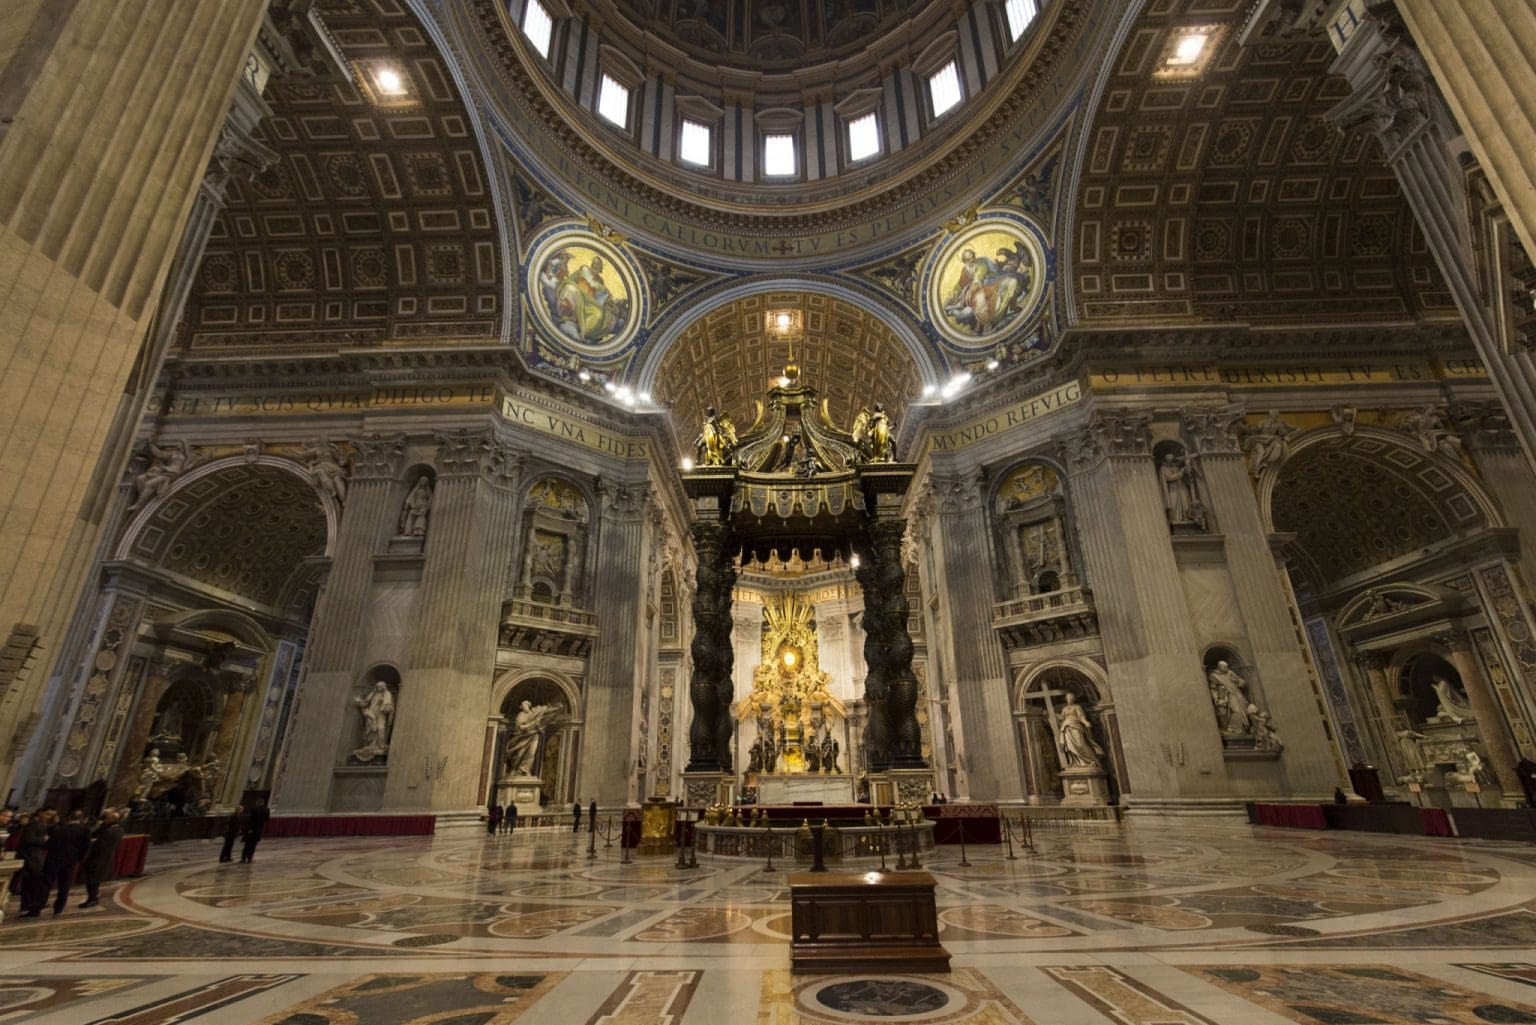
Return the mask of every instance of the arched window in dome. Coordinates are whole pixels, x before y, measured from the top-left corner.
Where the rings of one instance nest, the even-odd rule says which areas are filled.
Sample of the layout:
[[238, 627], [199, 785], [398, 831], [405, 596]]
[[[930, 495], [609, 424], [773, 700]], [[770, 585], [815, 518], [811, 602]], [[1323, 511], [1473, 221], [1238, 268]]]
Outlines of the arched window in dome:
[[554, 32], [554, 19], [548, 8], [539, 0], [529, 0], [524, 10], [521, 26], [523, 34], [539, 55], [547, 60], [551, 56]]
[[1006, 0], [1005, 11], [1010, 42], [1016, 42], [1034, 21], [1039, 12], [1039, 0]]

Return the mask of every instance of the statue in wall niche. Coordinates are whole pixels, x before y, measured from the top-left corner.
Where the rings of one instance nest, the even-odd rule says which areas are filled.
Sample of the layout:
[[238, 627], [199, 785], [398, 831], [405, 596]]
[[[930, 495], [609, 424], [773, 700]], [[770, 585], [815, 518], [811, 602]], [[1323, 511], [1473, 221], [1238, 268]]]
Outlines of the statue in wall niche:
[[1272, 410], [1259, 425], [1244, 428], [1243, 446], [1250, 459], [1251, 474], [1255, 477], [1261, 476], [1265, 470], [1282, 462], [1289, 455], [1288, 438], [1298, 430], [1284, 421], [1277, 411]]
[[1426, 767], [1422, 744], [1428, 738], [1423, 734], [1411, 729], [1404, 728], [1396, 731], [1396, 739], [1403, 761], [1404, 775], [1399, 778], [1400, 782], [1411, 778], [1421, 779]]
[[852, 426], [851, 434], [863, 462], [893, 462], [894, 456], [891, 423], [882, 403], [877, 402], [871, 407], [863, 407], [856, 416]]
[[1495, 785], [1495, 780], [1478, 753], [1465, 744], [1458, 744], [1450, 751], [1456, 763], [1456, 768], [1445, 773], [1445, 782], [1465, 788], [1469, 784], [1475, 784], [1480, 787]]
[[340, 504], [345, 502], [347, 486], [345, 465], [347, 459], [338, 446], [326, 438], [303, 447], [298, 453], [299, 458], [306, 460], [308, 468], [315, 482], [322, 492], [329, 495]]
[[131, 509], [138, 509], [165, 492], [176, 478], [186, 470], [191, 461], [190, 451], [185, 441], [178, 441], [163, 447], [150, 443], [149, 449], [154, 461], [134, 479], [135, 499]]
[[[172, 743], [179, 744], [182, 740], [182, 712], [180, 707], [173, 704], [163, 709], [156, 718], [150, 732], [150, 742], [158, 744]], [[158, 765], [158, 750], [152, 751]]]
[[1256, 750], [1277, 752], [1283, 750], [1283, 746], [1272, 724], [1270, 713], [1262, 711], [1250, 703], [1247, 710], [1249, 717]]
[[1058, 716], [1058, 741], [1065, 768], [1081, 768], [1102, 769], [1103, 750], [1093, 738], [1091, 724], [1084, 710], [1072, 692], [1066, 692]]
[[430, 479], [426, 475], [419, 477], [404, 501], [399, 523], [399, 537], [421, 538], [426, 535], [430, 510], [433, 498], [433, 491]]
[[528, 776], [537, 775], [536, 769], [542, 757], [543, 742], [551, 728], [559, 723], [562, 713], [558, 707], [551, 705], [532, 705], [530, 701], [524, 699], [514, 720], [513, 731], [508, 743], [504, 760], [504, 774], [511, 776]]
[[384, 680], [377, 680], [368, 694], [353, 700], [362, 717], [364, 726], [362, 746], [353, 751], [353, 757], [360, 762], [369, 762], [387, 755], [394, 712], [394, 700]]
[[734, 461], [738, 442], [736, 430], [728, 415], [719, 412], [712, 406], [708, 406], [701, 431], [694, 443], [698, 466], [729, 466]]
[[1356, 428], [1357, 411], [1355, 407], [1342, 404], [1337, 404], [1330, 409], [1330, 416], [1332, 420], [1340, 429], [1343, 434], [1347, 436], [1354, 435]]
[[1246, 681], [1224, 660], [1220, 660], [1207, 676], [1208, 684], [1222, 732], [1230, 736], [1248, 735], [1251, 729], [1251, 719], [1248, 711], [1249, 703], [1246, 691]]
[[1469, 703], [1445, 677], [1436, 675], [1433, 680], [1432, 686], [1438, 702], [1435, 716], [1436, 720], [1453, 722], [1459, 724], [1474, 718]]
[[1459, 455], [1462, 443], [1460, 438], [1449, 429], [1443, 412], [1431, 403], [1404, 415], [1399, 422], [1400, 429], [1416, 436], [1425, 452], [1445, 452], [1453, 456]]
[[1207, 521], [1205, 510], [1199, 499], [1194, 470], [1187, 458], [1173, 451], [1167, 451], [1158, 470], [1163, 492], [1166, 511], [1170, 525], [1190, 525], [1204, 532]]

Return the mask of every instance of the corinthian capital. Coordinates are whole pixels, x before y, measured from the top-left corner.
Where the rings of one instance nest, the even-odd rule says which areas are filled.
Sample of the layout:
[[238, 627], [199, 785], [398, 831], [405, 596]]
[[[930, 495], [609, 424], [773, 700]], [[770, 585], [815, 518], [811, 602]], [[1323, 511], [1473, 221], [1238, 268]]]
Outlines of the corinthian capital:
[[645, 516], [651, 493], [651, 486], [647, 482], [627, 483], [615, 483], [599, 480], [597, 488], [602, 502], [603, 514], [605, 518], [629, 521], [638, 521]]
[[931, 495], [939, 514], [947, 516], [960, 515], [979, 509], [982, 504], [982, 479], [978, 473], [948, 475], [930, 474], [926, 494]]
[[378, 479], [394, 479], [400, 474], [406, 449], [406, 436], [402, 433], [388, 435], [374, 434], [350, 438], [352, 449], [352, 476], [353, 480]]
[[1181, 417], [1185, 431], [1199, 453], [1223, 453], [1238, 454], [1240, 450], [1240, 429], [1246, 413], [1245, 408], [1239, 405], [1186, 408], [1181, 411]]
[[501, 483], [510, 466], [514, 476], [521, 462], [516, 454], [500, 442], [489, 428], [459, 430], [434, 436], [438, 446], [437, 465], [440, 477], [482, 476], [495, 483]]

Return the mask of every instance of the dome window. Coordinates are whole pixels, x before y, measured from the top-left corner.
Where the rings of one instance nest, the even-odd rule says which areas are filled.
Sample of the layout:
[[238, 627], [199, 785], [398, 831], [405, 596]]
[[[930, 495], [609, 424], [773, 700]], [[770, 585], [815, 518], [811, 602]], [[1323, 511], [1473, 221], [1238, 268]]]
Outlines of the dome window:
[[540, 0], [528, 0], [522, 20], [522, 31], [526, 38], [539, 54], [546, 59], [550, 57], [553, 38], [553, 19], [549, 11]]
[[938, 118], [958, 105], [963, 98], [957, 63], [952, 59], [930, 75], [927, 80], [929, 95], [933, 117]]
[[763, 174], [770, 177], [791, 177], [798, 173], [798, 163], [795, 137], [790, 134], [775, 134], [766, 135], [764, 141]]
[[683, 118], [679, 142], [679, 157], [683, 162], [701, 167], [710, 167], [713, 162], [713, 132], [711, 126], [700, 122]]
[[848, 153], [851, 162], [858, 162], [878, 155], [881, 150], [880, 134], [876, 112], [871, 111], [848, 121]]
[[601, 76], [597, 105], [597, 113], [603, 118], [621, 129], [628, 129], [629, 123], [630, 89], [606, 73]]
[[1017, 41], [1036, 18], [1039, 9], [1038, 0], [1006, 0], [1005, 10], [1010, 42]]

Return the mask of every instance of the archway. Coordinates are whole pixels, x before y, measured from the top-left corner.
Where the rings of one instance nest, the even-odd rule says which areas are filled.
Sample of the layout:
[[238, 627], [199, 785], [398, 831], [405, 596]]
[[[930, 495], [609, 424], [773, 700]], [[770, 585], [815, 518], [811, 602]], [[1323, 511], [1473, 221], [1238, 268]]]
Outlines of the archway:
[[[560, 807], [575, 800], [576, 771], [580, 737], [579, 724], [574, 721], [575, 708], [567, 688], [549, 677], [535, 675], [519, 680], [508, 689], [497, 710], [506, 725], [496, 746], [496, 794], [502, 804], [516, 804], [520, 812]], [[530, 791], [530, 781], [537, 781]]]
[[1014, 713], [1023, 763], [1026, 793], [1031, 804], [1091, 805], [1117, 802], [1120, 791], [1118, 726], [1099, 671], [1094, 667], [1074, 661], [1051, 661], [1023, 672], [1015, 694]]

